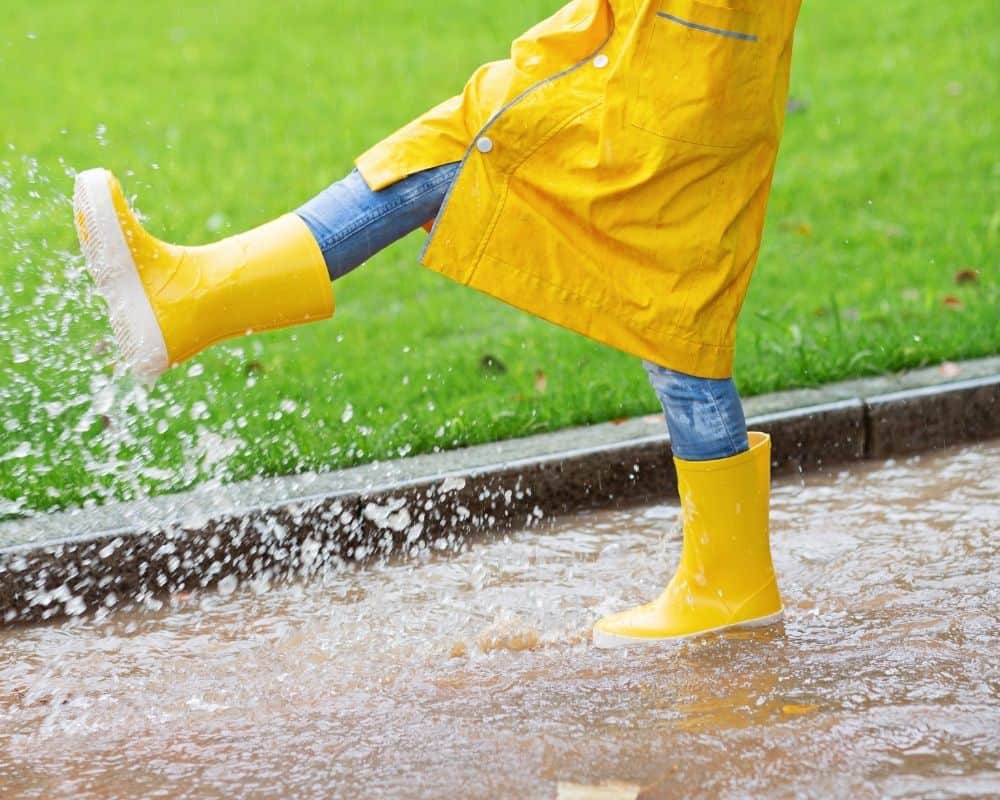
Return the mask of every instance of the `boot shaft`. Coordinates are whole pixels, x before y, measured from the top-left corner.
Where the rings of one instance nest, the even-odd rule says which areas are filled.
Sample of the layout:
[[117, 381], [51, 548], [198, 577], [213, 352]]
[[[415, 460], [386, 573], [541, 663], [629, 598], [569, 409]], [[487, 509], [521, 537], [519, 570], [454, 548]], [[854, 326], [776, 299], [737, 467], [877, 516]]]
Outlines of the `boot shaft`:
[[695, 585], [710, 586], [734, 614], [742, 604], [775, 580], [769, 539], [770, 467], [770, 438], [764, 434], [750, 433], [750, 450], [732, 457], [712, 461], [694, 462], [675, 459], [684, 524], [681, 568]]

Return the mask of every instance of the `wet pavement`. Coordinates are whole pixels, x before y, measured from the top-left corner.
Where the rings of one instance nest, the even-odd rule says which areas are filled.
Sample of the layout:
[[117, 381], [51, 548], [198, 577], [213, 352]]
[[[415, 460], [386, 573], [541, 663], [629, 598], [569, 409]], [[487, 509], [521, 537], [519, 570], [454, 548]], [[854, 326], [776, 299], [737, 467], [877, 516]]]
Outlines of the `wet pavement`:
[[221, 797], [562, 797], [613, 781], [608, 797], [989, 797], [1000, 795], [1000, 441], [777, 483], [772, 516], [774, 553], [787, 611], [785, 623], [765, 630], [724, 634], [652, 649], [600, 652], [589, 645], [589, 625], [600, 615], [655, 596], [669, 576], [681, 542], [677, 507], [663, 506], [591, 513], [488, 542], [363, 569], [343, 568], [308, 584], [277, 588], [223, 583], [219, 592], [177, 596], [165, 608], [0, 632], [0, 793], [4, 798]]

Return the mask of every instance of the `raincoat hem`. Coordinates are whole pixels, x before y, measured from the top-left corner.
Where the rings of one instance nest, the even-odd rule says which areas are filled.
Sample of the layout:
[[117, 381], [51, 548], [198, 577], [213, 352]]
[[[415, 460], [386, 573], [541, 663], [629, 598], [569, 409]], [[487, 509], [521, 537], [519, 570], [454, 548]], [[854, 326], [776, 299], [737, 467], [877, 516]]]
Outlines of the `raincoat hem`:
[[[681, 328], [646, 324], [640, 333], [616, 308], [610, 307], [597, 299], [545, 280], [533, 272], [487, 255], [478, 258], [474, 267], [457, 268], [446, 262], [439, 261], [432, 256], [422, 261], [423, 266], [446, 277], [547, 321], [629, 354], [679, 372], [707, 379], [727, 379], [733, 375], [734, 346], [721, 346], [685, 338]], [[484, 260], [517, 278], [500, 286], [492, 282], [477, 280], [478, 268]], [[547, 300], [554, 290], [571, 303], [553, 304]]]

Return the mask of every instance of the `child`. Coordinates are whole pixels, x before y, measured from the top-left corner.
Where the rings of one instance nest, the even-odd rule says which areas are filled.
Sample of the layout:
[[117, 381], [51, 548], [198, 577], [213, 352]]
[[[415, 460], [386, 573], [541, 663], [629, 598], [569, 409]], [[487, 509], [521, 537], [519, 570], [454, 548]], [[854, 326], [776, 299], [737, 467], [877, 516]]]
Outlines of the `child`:
[[424, 265], [527, 311], [642, 358], [664, 408], [676, 463], [685, 524], [681, 566], [661, 596], [653, 603], [602, 619], [593, 630], [598, 647], [657, 642], [730, 627], [771, 624], [783, 615], [768, 545], [770, 446], [768, 436], [748, 433], [731, 375], [735, 324], [757, 256], [786, 104], [793, 32], [801, 0], [574, 0], [514, 42], [510, 58], [480, 67], [461, 94], [441, 104], [357, 158], [355, 171], [297, 210], [249, 232], [203, 247], [179, 247], [159, 241], [143, 230], [111, 174], [98, 168], [78, 175], [74, 200], [78, 233], [91, 272], [109, 304], [110, 319], [124, 357], [138, 375], [152, 377], [224, 338], [330, 317], [334, 308], [330, 283], [429, 219], [435, 220], [421, 259]]

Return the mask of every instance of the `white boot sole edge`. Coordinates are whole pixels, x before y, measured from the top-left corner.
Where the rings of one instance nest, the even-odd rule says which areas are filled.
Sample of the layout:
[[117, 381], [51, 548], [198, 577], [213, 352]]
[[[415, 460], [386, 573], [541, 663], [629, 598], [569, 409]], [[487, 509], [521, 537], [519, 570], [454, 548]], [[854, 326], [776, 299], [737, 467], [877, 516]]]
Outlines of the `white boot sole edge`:
[[605, 632], [595, 627], [593, 631], [593, 643], [596, 648], [607, 649], [637, 646], [648, 646], [681, 641], [701, 636], [733, 629], [766, 627], [779, 622], [783, 619], [784, 612], [781, 610], [776, 613], [768, 616], [723, 626], [681, 636], [657, 638], [637, 637], [629, 637]]
[[88, 269], [109, 308], [109, 317], [123, 360], [136, 376], [145, 380], [153, 380], [169, 367], [169, 360], [162, 332], [143, 285], [117, 216], [109, 187], [109, 172], [99, 168], [83, 171], [76, 176], [73, 202], [78, 236]]

